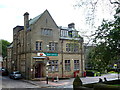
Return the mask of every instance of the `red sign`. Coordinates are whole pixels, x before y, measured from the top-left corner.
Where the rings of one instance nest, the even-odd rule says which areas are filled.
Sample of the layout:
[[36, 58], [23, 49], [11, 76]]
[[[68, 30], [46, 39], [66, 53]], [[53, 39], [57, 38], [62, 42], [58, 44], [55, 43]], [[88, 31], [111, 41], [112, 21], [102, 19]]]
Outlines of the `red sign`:
[[43, 56], [43, 53], [40, 53], [40, 56]]

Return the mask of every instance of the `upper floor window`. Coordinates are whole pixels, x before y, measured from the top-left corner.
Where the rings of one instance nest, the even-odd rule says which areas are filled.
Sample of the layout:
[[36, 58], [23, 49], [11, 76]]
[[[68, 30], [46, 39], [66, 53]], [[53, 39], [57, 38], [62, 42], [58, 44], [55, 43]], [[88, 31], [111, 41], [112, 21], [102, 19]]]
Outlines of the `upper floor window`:
[[63, 37], [67, 37], [68, 35], [68, 31], [66, 30], [61, 30], [61, 36]]
[[43, 29], [42, 27], [41, 31], [42, 35], [52, 36], [53, 34], [52, 29]]
[[69, 52], [70, 52], [70, 44], [68, 42], [66, 45], [66, 51]]
[[69, 37], [72, 37], [72, 31], [69, 31], [68, 33]]
[[57, 51], [57, 50], [58, 46], [57, 48], [58, 44], [58, 43], [53, 42], [49, 42], [49, 51]]
[[66, 51], [69, 52], [78, 52], [79, 50], [79, 44], [75, 43], [67, 43], [66, 46]]
[[38, 41], [36, 41], [36, 50], [42, 50], [42, 42]]

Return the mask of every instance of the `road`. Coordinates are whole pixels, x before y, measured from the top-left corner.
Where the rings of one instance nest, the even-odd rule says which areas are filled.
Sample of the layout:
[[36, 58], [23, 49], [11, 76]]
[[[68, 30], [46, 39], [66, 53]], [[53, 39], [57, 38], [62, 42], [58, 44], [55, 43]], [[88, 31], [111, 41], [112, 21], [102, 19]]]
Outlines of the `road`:
[[[0, 75], [0, 83], [2, 83], [0, 87], [3, 88], [21, 88], [22, 90], [26, 88], [32, 88], [32, 90], [35, 90], [35, 88], [38, 90], [40, 88], [41, 88], [40, 90], [43, 88], [53, 88], [51, 89], [56, 88], [58, 89], [57, 90], [62, 90], [59, 88], [67, 88], [64, 90], [68, 90], [66, 89], [68, 88], [72, 90], [73, 86], [73, 84], [74, 78], [64, 80], [60, 80], [57, 82], [55, 82], [49, 81], [47, 85], [46, 82], [47, 81], [35, 81], [21, 80], [17, 80], [9, 79], [9, 77], [5, 76], [1, 77]], [[104, 75], [95, 77], [81, 77], [80, 79], [82, 80], [83, 84], [92, 83], [98, 82], [100, 77], [101, 78], [102, 78], [104, 82], [104, 77], [106, 77], [108, 81], [111, 80], [118, 79], [118, 74], [108, 74]], [[56, 89], [53, 89], [55, 90], [56, 90]]]
[[[50, 86], [46, 84], [46, 81], [45, 83], [43, 82], [38, 81], [40, 82], [37, 81], [37, 84], [31, 83], [32, 82], [28, 82], [25, 80], [15, 80], [11, 79], [7, 76], [1, 76], [0, 74], [0, 90], [29, 90], [27, 89], [36, 90], [48, 90], [48, 88], [51, 90], [56, 90], [56, 89], [54, 86]], [[61, 90], [62, 86], [61, 88], [58, 88], [57, 90]], [[74, 90], [72, 88], [68, 90]], [[64, 89], [67, 90], [69, 89]], [[62, 90], [64, 90], [63, 88]]]
[[1, 78], [0, 82], [1, 80], [2, 84], [0, 84], [2, 88], [39, 88], [39, 86], [31, 84], [31, 83], [26, 82], [19, 80], [15, 80], [11, 79], [7, 76], [2, 76], [4, 77], [0, 76], [0, 80]]

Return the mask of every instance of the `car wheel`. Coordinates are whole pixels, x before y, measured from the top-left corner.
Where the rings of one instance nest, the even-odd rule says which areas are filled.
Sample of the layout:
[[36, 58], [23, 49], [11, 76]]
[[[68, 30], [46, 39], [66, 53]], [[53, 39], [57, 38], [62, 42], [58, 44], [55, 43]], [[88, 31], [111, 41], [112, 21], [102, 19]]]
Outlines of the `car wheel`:
[[9, 76], [10, 79], [13, 79], [11, 78], [13, 77]]
[[15, 79], [17, 78], [13, 77], [14, 80], [17, 80]]

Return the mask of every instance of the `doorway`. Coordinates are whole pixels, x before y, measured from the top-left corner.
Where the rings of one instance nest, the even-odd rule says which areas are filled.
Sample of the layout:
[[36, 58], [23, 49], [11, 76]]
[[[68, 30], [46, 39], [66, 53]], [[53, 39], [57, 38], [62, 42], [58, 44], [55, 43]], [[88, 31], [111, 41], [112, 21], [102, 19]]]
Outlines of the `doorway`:
[[43, 77], [43, 64], [39, 63], [37, 65], [36, 63], [35, 70], [35, 78], [39, 78]]

